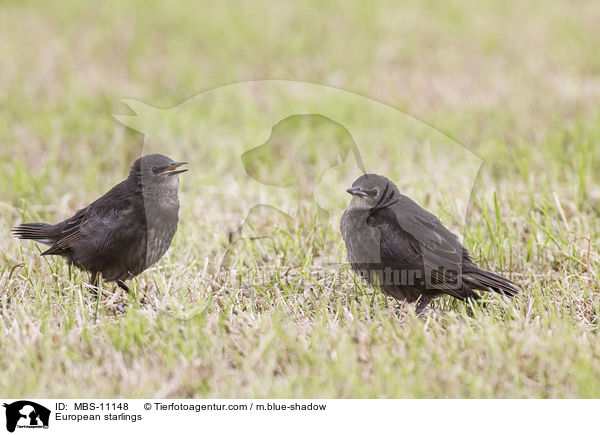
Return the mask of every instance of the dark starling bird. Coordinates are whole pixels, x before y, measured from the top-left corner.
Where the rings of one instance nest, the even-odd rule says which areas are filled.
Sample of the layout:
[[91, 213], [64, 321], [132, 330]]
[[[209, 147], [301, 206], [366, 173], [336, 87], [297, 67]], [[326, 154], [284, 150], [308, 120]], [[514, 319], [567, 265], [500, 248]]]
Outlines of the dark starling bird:
[[347, 249], [349, 261], [354, 271], [372, 285], [379, 285], [384, 293], [397, 299], [412, 302], [419, 301], [417, 313], [421, 312], [433, 298], [446, 294], [462, 300], [480, 298], [473, 290], [493, 291], [511, 297], [517, 294], [519, 290], [513, 282], [501, 276], [475, 266], [466, 248], [462, 246], [457, 237], [443, 226], [437, 217], [422, 208], [408, 197], [401, 194], [397, 187], [388, 178], [374, 174], [367, 174], [358, 178], [347, 192], [354, 196], [341, 221], [341, 230]]
[[177, 169], [187, 162], [175, 162], [163, 155], [153, 154], [141, 157], [132, 165], [128, 178], [115, 186], [104, 195], [66, 220], [57, 224], [37, 223], [22, 224], [13, 229], [14, 236], [21, 239], [31, 239], [50, 246], [42, 255], [59, 255], [64, 257], [72, 264], [91, 273], [92, 284], [98, 286], [100, 275], [107, 281], [116, 281], [119, 287], [129, 291], [123, 280], [134, 277], [158, 261], [169, 248], [177, 228], [179, 204], [178, 196], [179, 174], [187, 171]]

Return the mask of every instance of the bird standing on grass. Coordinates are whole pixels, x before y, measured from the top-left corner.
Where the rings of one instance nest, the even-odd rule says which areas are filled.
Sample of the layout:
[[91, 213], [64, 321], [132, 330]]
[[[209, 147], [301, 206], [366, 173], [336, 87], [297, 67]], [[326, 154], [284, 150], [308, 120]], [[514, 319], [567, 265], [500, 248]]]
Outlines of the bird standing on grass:
[[158, 261], [169, 248], [177, 228], [179, 204], [178, 195], [179, 175], [187, 170], [177, 170], [187, 162], [175, 162], [163, 155], [153, 154], [141, 157], [132, 165], [128, 178], [115, 186], [104, 195], [66, 220], [57, 224], [37, 223], [26, 223], [13, 228], [14, 236], [21, 239], [31, 239], [50, 246], [42, 255], [59, 255], [65, 257], [72, 264], [91, 273], [92, 284], [98, 287], [100, 275], [108, 282], [115, 281], [120, 288], [130, 291], [124, 281], [136, 276]]
[[409, 198], [401, 194], [396, 186], [388, 178], [374, 174], [367, 174], [358, 178], [347, 191], [353, 197], [341, 220], [341, 230], [347, 249], [349, 261], [354, 271], [372, 285], [378, 284], [384, 293], [397, 299], [412, 302], [419, 301], [416, 311], [420, 314], [433, 298], [446, 294], [462, 300], [480, 298], [473, 290], [493, 291], [511, 297], [517, 294], [519, 290], [514, 283], [506, 278], [476, 266], [466, 249], [461, 244], [456, 236], [444, 227], [437, 217], [422, 208]]

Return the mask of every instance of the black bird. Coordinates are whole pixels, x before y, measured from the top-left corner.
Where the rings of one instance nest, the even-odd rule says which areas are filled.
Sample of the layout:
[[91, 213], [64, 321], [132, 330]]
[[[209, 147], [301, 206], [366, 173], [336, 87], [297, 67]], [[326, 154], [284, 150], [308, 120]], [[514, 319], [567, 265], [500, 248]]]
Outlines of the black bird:
[[178, 196], [179, 174], [187, 171], [177, 169], [187, 162], [175, 162], [162, 154], [145, 155], [134, 162], [127, 179], [116, 185], [104, 195], [66, 220], [57, 224], [37, 223], [26, 223], [13, 228], [14, 236], [21, 239], [31, 239], [51, 247], [40, 255], [59, 255], [64, 257], [72, 264], [91, 273], [92, 284], [98, 287], [100, 275], [107, 281], [116, 281], [117, 285], [125, 290], [129, 290], [124, 280], [134, 277], [158, 261], [169, 248], [177, 228], [179, 204]]
[[401, 194], [397, 187], [386, 177], [374, 174], [367, 174], [358, 178], [347, 192], [354, 196], [341, 221], [341, 230], [347, 249], [349, 261], [354, 271], [372, 285], [378, 284], [384, 293], [397, 299], [412, 302], [419, 301], [417, 313], [421, 312], [433, 298], [446, 294], [462, 300], [480, 298], [473, 290], [493, 291], [511, 297], [519, 292], [518, 287], [509, 279], [478, 267], [454, 234], [444, 227], [437, 217], [425, 210], [409, 198]]

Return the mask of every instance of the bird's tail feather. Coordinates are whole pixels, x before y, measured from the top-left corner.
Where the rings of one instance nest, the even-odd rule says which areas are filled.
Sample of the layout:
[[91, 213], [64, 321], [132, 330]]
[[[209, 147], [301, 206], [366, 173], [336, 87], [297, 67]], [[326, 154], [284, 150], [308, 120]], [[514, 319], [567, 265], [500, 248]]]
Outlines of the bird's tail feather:
[[54, 225], [43, 223], [25, 223], [12, 229], [13, 236], [14, 236], [20, 239], [30, 239], [48, 245], [53, 245], [55, 242], [54, 229]]
[[511, 297], [516, 295], [521, 291], [514, 282], [504, 277], [483, 269], [476, 268], [478, 269], [470, 271], [463, 275], [463, 280], [468, 284], [474, 288], [484, 290], [489, 290]]

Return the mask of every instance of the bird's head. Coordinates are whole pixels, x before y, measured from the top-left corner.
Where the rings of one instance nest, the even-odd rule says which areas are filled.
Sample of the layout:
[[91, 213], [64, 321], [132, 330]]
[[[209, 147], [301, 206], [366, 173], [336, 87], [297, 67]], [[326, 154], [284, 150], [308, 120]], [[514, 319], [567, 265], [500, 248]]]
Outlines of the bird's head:
[[365, 174], [355, 180], [352, 186], [345, 191], [353, 196], [350, 206], [354, 208], [366, 208], [371, 209], [379, 207], [382, 208], [390, 205], [398, 200], [400, 196], [400, 192], [394, 183], [387, 178], [383, 176], [375, 174]]
[[160, 154], [150, 154], [137, 159], [132, 166], [129, 177], [141, 183], [144, 187], [151, 188], [178, 188], [178, 175], [188, 170], [179, 168], [188, 162], [175, 162], [168, 157]]

